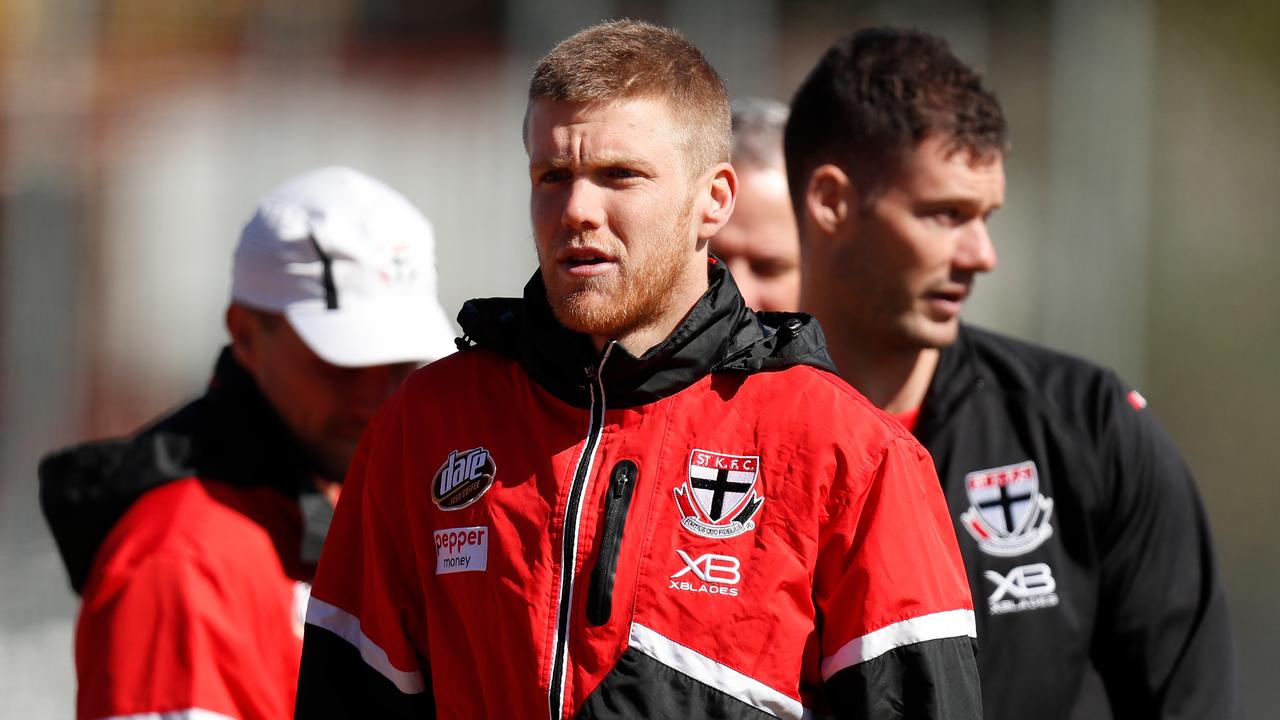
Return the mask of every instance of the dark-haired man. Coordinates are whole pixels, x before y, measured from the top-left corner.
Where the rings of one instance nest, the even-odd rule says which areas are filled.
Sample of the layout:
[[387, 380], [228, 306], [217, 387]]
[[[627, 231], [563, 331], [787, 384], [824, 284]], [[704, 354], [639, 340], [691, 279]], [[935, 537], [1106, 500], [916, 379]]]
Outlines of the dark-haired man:
[[932, 464], [915, 440], [831, 373], [820, 332], [806, 315], [759, 316], [747, 309], [722, 263], [708, 262], [707, 242], [730, 218], [738, 183], [729, 159], [729, 112], [723, 84], [703, 56], [675, 31], [625, 20], [591, 27], [561, 43], [539, 63], [531, 84], [524, 137], [529, 157], [532, 221], [540, 266], [520, 298], [471, 301], [459, 318], [473, 346], [412, 376], [371, 425], [347, 480], [311, 598], [298, 699], [298, 717], [606, 718], [801, 718], [815, 713], [850, 718], [976, 718], [980, 715], [968, 591]]
[[331, 167], [306, 172], [270, 191], [242, 232], [234, 260], [231, 302], [225, 317], [232, 343], [221, 353], [206, 394], [130, 438], [84, 444], [49, 456], [40, 464], [41, 502], [76, 591], [84, 597], [74, 637], [79, 719], [274, 720], [291, 714], [296, 688], [307, 594], [337, 492], [364, 427], [380, 405], [414, 367], [451, 352], [453, 331], [435, 297], [434, 238], [430, 224], [399, 192], [351, 168]]
[[1000, 106], [975, 73], [954, 57], [943, 40], [918, 32], [879, 28], [853, 34], [831, 47], [795, 95], [785, 138], [788, 173], [801, 230], [803, 306], [822, 322], [833, 358], [846, 379], [911, 429], [933, 455], [966, 561], [978, 622], [986, 718], [1233, 718], [1238, 714], [1224, 595], [1215, 567], [1206, 521], [1188, 470], [1138, 394], [1112, 373], [1086, 362], [961, 324], [958, 317], [976, 276], [997, 265], [987, 219], [1004, 201], [1005, 122]]

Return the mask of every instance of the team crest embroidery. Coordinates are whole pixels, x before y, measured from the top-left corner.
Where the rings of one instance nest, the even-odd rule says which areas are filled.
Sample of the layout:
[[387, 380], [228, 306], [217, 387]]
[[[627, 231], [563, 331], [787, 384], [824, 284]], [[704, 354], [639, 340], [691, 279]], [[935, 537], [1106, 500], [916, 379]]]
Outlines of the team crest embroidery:
[[474, 503], [490, 489], [496, 475], [496, 465], [491, 454], [482, 446], [465, 451], [452, 450], [432, 480], [432, 500], [442, 510], [448, 511], [461, 509]]
[[977, 542], [981, 550], [991, 555], [1006, 557], [1021, 555], [1038, 547], [1054, 533], [1050, 521], [1054, 501], [1039, 492], [1037, 468], [1032, 460], [1016, 464], [972, 472], [965, 476], [965, 488], [971, 507], [960, 516], [961, 523]]
[[710, 538], [725, 538], [737, 536], [755, 528], [754, 518], [764, 501], [756, 490], [759, 473], [759, 457], [730, 455], [697, 449], [690, 453], [687, 481], [672, 490], [682, 518], [681, 525], [693, 533]]

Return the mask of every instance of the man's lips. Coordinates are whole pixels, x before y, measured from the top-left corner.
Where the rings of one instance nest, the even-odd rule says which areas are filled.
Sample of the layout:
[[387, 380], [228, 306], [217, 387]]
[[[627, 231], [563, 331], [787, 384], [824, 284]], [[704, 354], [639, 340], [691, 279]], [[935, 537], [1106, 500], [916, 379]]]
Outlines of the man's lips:
[[579, 277], [591, 277], [600, 275], [613, 271], [617, 266], [617, 258], [605, 251], [587, 247], [567, 248], [557, 253], [556, 259], [561, 270], [570, 276]]
[[940, 315], [949, 317], [959, 313], [969, 293], [969, 288], [965, 286], [955, 286], [933, 290], [923, 296], [930, 308]]

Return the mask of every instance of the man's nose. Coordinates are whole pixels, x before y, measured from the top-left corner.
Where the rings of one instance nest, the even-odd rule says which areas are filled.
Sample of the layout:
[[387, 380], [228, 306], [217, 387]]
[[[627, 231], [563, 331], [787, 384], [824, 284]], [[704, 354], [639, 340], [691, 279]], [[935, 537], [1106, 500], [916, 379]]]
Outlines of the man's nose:
[[569, 186], [562, 216], [563, 225], [575, 231], [587, 231], [601, 228], [605, 223], [602, 199], [602, 190], [587, 178], [576, 178]]
[[987, 224], [985, 220], [976, 220], [967, 225], [963, 232], [957, 251], [954, 263], [958, 268], [972, 272], [989, 272], [997, 266], [998, 258]]

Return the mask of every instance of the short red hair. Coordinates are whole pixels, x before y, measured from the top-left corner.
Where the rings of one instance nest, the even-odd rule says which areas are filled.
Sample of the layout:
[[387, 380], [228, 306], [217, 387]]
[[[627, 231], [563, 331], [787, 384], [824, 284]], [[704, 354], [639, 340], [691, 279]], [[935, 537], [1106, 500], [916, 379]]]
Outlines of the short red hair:
[[[537, 64], [530, 84], [529, 105], [540, 99], [589, 104], [641, 98], [654, 98], [666, 101], [677, 124], [685, 130], [683, 141], [690, 161], [690, 172], [701, 173], [718, 163], [730, 160], [731, 130], [729, 101], [723, 82], [702, 53], [677, 31], [640, 21], [619, 20], [599, 24], [583, 30], [560, 43]], [[528, 115], [526, 111], [525, 132], [527, 143]]]

